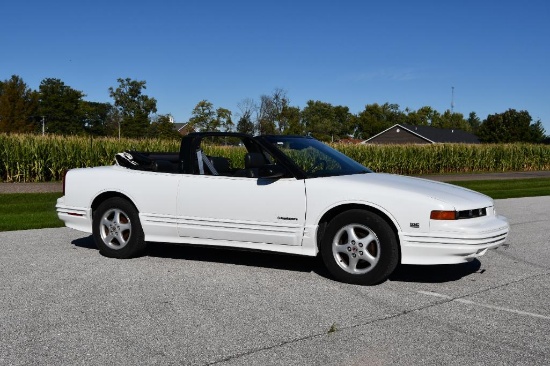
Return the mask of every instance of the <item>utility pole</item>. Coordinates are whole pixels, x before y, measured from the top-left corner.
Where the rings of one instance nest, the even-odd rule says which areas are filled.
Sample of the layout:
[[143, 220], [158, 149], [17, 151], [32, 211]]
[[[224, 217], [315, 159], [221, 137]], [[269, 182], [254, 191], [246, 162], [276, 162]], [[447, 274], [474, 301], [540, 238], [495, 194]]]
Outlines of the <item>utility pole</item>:
[[44, 137], [45, 133], [45, 118], [46, 117], [42, 116], [42, 134]]

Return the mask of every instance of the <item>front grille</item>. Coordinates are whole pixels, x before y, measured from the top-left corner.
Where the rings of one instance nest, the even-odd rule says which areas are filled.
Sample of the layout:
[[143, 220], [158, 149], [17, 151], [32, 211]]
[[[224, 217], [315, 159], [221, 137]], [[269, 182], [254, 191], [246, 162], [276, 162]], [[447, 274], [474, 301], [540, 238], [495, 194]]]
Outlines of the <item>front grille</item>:
[[485, 216], [487, 215], [487, 211], [486, 208], [481, 208], [477, 209], [467, 210], [458, 211], [457, 219], [468, 219], [480, 217]]

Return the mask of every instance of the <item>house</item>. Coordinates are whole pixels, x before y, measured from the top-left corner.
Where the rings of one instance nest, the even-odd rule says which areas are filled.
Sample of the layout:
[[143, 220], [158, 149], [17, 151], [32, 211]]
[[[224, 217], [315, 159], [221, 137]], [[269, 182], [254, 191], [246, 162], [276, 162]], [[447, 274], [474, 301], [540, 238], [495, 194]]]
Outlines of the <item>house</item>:
[[389, 128], [363, 142], [363, 143], [382, 144], [423, 144], [446, 143], [467, 143], [476, 144], [480, 143], [479, 139], [473, 134], [457, 129], [444, 129], [426, 126], [415, 126], [404, 124], [397, 124]]

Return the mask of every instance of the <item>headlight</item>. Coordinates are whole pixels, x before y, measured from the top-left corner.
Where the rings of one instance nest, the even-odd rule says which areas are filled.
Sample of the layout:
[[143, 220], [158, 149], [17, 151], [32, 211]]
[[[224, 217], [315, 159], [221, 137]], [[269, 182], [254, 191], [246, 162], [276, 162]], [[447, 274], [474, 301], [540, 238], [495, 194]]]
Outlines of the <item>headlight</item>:
[[465, 210], [457, 211], [443, 211], [437, 210], [431, 211], [430, 219], [435, 220], [456, 220], [469, 219], [487, 216], [487, 208], [480, 208], [478, 209]]

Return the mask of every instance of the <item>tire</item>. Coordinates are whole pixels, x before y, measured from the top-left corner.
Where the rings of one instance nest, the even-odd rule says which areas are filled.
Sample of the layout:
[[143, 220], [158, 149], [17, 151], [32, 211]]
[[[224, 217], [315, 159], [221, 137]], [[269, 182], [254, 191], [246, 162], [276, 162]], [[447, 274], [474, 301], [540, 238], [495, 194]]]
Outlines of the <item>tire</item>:
[[144, 239], [144, 235], [137, 210], [128, 200], [119, 197], [115, 197], [105, 200], [96, 210], [93, 215], [93, 234], [94, 240], [100, 251], [100, 253], [108, 257], [124, 259], [139, 256], [145, 250], [146, 244]]
[[347, 283], [365, 285], [374, 285], [385, 281], [395, 269], [399, 260], [399, 246], [395, 233], [387, 222], [378, 215], [368, 211], [357, 209], [353, 209], [340, 214], [330, 221], [322, 238], [320, 251], [324, 263], [330, 273], [338, 280]]

